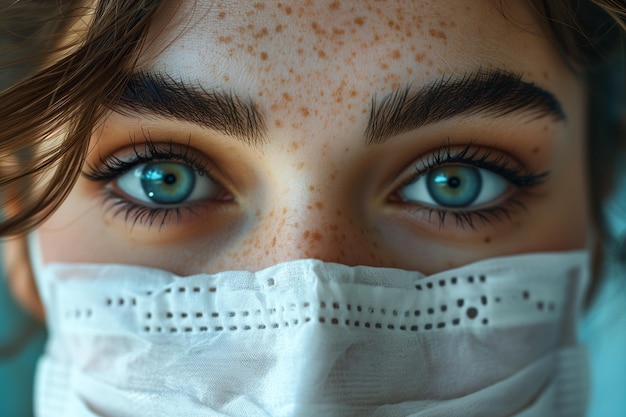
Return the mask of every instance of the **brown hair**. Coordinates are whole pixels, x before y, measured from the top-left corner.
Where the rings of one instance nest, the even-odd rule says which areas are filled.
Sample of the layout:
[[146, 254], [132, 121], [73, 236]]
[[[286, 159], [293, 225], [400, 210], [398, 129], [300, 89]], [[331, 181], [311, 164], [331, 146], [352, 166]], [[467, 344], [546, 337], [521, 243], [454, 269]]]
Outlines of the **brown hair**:
[[[48, 18], [44, 30], [23, 35], [26, 49], [35, 50], [35, 55], [18, 59], [15, 63], [38, 64], [42, 68], [0, 94], [0, 198], [2, 202], [0, 214], [0, 236], [25, 232], [38, 224], [55, 210], [66, 197], [81, 172], [92, 130], [104, 111], [103, 104], [115, 99], [125, 85], [136, 62], [150, 25], [160, 4], [159, 0], [142, 0], [127, 2], [104, 0], [96, 2], [95, 8], [87, 8], [82, 1], [71, 0], [67, 1], [47, 2], [56, 6], [56, 16]], [[21, 35], [11, 27], [22, 21], [33, 22], [32, 16], [40, 15], [43, 1], [17, 1], [1, 10], [0, 28], [14, 37]], [[31, 24], [20, 26], [21, 32], [30, 30]], [[78, 35], [68, 39], [69, 28]], [[84, 28], [84, 36], [79, 32]]]
[[[41, 67], [23, 80], [0, 94], [0, 199], [0, 236], [24, 233], [39, 224], [60, 205], [79, 176], [94, 126], [103, 114], [106, 103], [114, 102], [128, 80], [160, 3], [160, 0], [143, 0], [123, 2], [115, 0], [98, 0], [93, 8], [86, 8], [83, 1], [71, 0], [48, 2], [33, 0], [17, 0], [4, 7], [0, 6], [0, 29], [12, 36], [23, 38], [22, 46], [13, 51], [32, 51], [30, 60], [21, 57], [19, 62]], [[623, 69], [616, 74], [615, 66], [624, 59], [624, 29], [626, 25], [626, 2], [617, 0], [530, 0], [562, 52], [574, 66], [581, 67], [590, 87], [591, 128], [589, 136], [592, 140], [591, 175], [602, 179], [617, 137], [617, 113], [607, 113], [608, 109], [621, 109], [619, 101], [625, 94]], [[88, 18], [84, 34], [61, 46], [52, 47], [83, 17]], [[43, 4], [54, 4], [47, 12], [56, 16], [47, 18], [45, 26], [32, 17], [42, 15]], [[55, 135], [62, 139], [48, 140]]]

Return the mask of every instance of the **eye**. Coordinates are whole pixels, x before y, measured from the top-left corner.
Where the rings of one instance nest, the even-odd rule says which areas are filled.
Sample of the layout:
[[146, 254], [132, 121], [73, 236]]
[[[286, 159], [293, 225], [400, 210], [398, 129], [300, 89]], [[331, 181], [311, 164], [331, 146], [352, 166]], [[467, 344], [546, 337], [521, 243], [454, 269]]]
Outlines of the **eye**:
[[403, 201], [417, 202], [436, 207], [441, 206], [449, 208], [463, 208], [482, 205], [497, 199], [509, 189], [509, 182], [501, 176], [487, 170], [467, 165], [449, 164], [434, 168], [423, 174], [418, 176], [411, 182], [401, 188], [398, 192]]
[[161, 206], [175, 205], [203, 199], [216, 199], [222, 191], [222, 188], [207, 176], [182, 163], [174, 162], [153, 162], [139, 164], [115, 180], [114, 184], [119, 190], [135, 200]]

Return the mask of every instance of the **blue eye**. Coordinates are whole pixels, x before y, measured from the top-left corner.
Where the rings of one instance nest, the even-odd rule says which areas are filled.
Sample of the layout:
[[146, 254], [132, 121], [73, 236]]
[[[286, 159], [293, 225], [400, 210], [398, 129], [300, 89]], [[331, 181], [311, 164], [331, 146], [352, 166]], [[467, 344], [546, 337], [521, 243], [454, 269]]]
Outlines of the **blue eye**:
[[399, 194], [404, 201], [410, 201], [422, 203], [432, 206], [441, 206], [449, 208], [464, 208], [484, 204], [496, 199], [502, 195], [509, 187], [509, 182], [499, 175], [487, 170], [466, 165], [444, 165], [432, 169], [428, 172], [419, 176], [414, 180], [400, 189]]
[[116, 179], [116, 183], [118, 188], [129, 196], [139, 201], [160, 205], [174, 205], [206, 198], [215, 198], [221, 189], [216, 183], [206, 176], [200, 174], [190, 167], [184, 164], [175, 162], [154, 162], [140, 164]]

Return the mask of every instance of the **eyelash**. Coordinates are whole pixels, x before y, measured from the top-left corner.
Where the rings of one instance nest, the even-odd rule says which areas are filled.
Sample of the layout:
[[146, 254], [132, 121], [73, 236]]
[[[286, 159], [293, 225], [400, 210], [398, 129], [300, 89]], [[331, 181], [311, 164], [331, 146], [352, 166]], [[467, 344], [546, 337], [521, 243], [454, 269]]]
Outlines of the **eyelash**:
[[[210, 174], [210, 169], [207, 164], [191, 151], [189, 144], [182, 147], [175, 145], [171, 140], [165, 143], [155, 143], [148, 134], [144, 132], [144, 140], [145, 152], [138, 151], [136, 142], [133, 140], [132, 150], [134, 155], [131, 160], [125, 161], [113, 155], [105, 159], [100, 157], [98, 166], [88, 164], [83, 176], [93, 182], [109, 182], [128, 172], [138, 165], [158, 161], [171, 161], [184, 163], [195, 170], [199, 175], [206, 176], [214, 181]], [[120, 196], [106, 186], [103, 191], [103, 197], [107, 205], [106, 210], [112, 211], [114, 217], [123, 216], [125, 223], [130, 224], [131, 228], [138, 224], [144, 225], [151, 229], [157, 222], [160, 231], [172, 216], [179, 223], [184, 211], [195, 215], [194, 207], [203, 203], [193, 204], [193, 203], [177, 207], [150, 207], [142, 204], [138, 204]]]
[[[548, 179], [549, 171], [538, 173], [526, 171], [521, 165], [511, 166], [511, 161], [503, 154], [492, 156], [495, 151], [474, 145], [475, 141], [471, 142], [458, 152], [453, 151], [453, 146], [448, 142], [437, 149], [419, 163], [423, 166], [416, 167], [413, 175], [404, 185], [410, 184], [419, 177], [440, 166], [456, 164], [461, 165], [466, 165], [487, 170], [502, 177], [521, 190], [525, 190], [525, 195], [531, 195], [530, 190], [542, 184]], [[488, 225], [506, 219], [511, 221], [511, 214], [514, 209], [527, 210], [526, 205], [519, 198], [512, 197], [499, 206], [473, 210], [455, 210], [437, 207], [415, 205], [417, 210], [428, 210], [429, 222], [433, 215], [436, 214], [440, 230], [444, 228], [448, 216], [453, 215], [457, 227], [476, 230], [476, 220]]]
[[[521, 165], [511, 166], [511, 162], [503, 153], [493, 157], [493, 150], [477, 147], [473, 141], [456, 153], [449, 141], [425, 157], [415, 168], [415, 172], [404, 185], [410, 184], [419, 177], [440, 166], [454, 164], [471, 166], [484, 169], [501, 176], [519, 189], [528, 191], [546, 181], [549, 175], [548, 171], [540, 173], [526, 172]], [[88, 164], [83, 176], [94, 182], [106, 182], [111, 181], [126, 173], [139, 164], [157, 161], [174, 161], [181, 162], [191, 167], [199, 174], [211, 178], [210, 171], [205, 162], [200, 160], [191, 150], [189, 144], [182, 148], [171, 141], [164, 143], [156, 143], [146, 134], [143, 142], [146, 152], [139, 151], [134, 140], [132, 148], [134, 155], [132, 160], [125, 161], [115, 156], [100, 160], [100, 165], [96, 166]], [[104, 197], [108, 205], [107, 210], [112, 210], [114, 217], [122, 215], [126, 223], [130, 223], [132, 228], [138, 223], [152, 228], [156, 222], [160, 230], [173, 215], [179, 223], [184, 210], [195, 215], [194, 204], [176, 207], [151, 207], [133, 202], [121, 197], [112, 190], [104, 188]], [[488, 224], [506, 219], [511, 220], [512, 209], [526, 210], [526, 205], [514, 196], [499, 206], [473, 210], [455, 210], [438, 207], [431, 207], [414, 204], [416, 210], [428, 210], [429, 221], [436, 215], [440, 230], [444, 228], [448, 216], [453, 216], [457, 227], [475, 229], [477, 221]]]

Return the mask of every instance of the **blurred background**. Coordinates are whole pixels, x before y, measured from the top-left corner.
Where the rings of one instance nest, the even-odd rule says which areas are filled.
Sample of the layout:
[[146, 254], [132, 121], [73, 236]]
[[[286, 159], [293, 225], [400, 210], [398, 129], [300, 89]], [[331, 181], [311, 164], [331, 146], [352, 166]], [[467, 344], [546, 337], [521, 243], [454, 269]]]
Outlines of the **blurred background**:
[[46, 335], [43, 325], [37, 322], [22, 311], [12, 298], [3, 274], [0, 285], [0, 415], [7, 417], [33, 416], [32, 407], [34, 371], [37, 359], [43, 350]]

